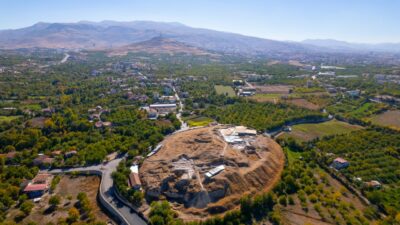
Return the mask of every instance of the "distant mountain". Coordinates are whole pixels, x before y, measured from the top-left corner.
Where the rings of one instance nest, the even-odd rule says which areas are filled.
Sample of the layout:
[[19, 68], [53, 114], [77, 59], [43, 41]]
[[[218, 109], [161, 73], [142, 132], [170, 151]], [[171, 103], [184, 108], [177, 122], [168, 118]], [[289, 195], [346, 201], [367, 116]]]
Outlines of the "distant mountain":
[[107, 21], [97, 22], [83, 21], [76, 23], [38, 23], [32, 26], [20, 29], [0, 31], [0, 48], [8, 49], [37, 47], [48, 48], [89, 49], [114, 48], [148, 40], [161, 35], [166, 38], [187, 44], [196, 47], [209, 50], [228, 53], [250, 54], [254, 55], [261, 54], [278, 54], [302, 52], [310, 50], [301, 44], [277, 41], [246, 36], [238, 34], [189, 27], [179, 23], [171, 23], [144, 21], [124, 22]]
[[122, 22], [110, 21], [94, 22], [86, 21], [82, 21], [77, 23], [38, 23], [29, 27], [18, 29], [0, 31], [0, 49], [33, 48], [31, 47], [48, 48], [83, 49], [115, 49], [132, 44], [146, 41], [161, 35], [164, 38], [185, 44], [199, 49], [230, 54], [263, 55], [278, 57], [292, 57], [324, 52], [381, 51], [400, 51], [400, 44], [386, 44], [374, 45], [356, 44], [331, 40], [308, 40], [301, 42], [290, 42], [278, 41], [247, 36], [233, 33], [223, 32], [206, 29], [189, 27], [180, 23], [172, 23], [145, 21]]
[[108, 50], [108, 55], [125, 55], [130, 52], [143, 52], [157, 54], [174, 54], [181, 53], [195, 55], [215, 55], [208, 51], [180, 42], [167, 38], [163, 38], [162, 36], [158, 36], [146, 41], [135, 43], [128, 45]]
[[342, 41], [335, 40], [331, 39], [309, 39], [302, 41], [303, 44], [314, 45], [312, 46], [321, 47], [336, 51], [346, 51], [351, 52], [358, 51], [368, 51], [389, 52], [400, 52], [400, 43], [387, 43], [371, 44], [357, 43], [353, 43]]

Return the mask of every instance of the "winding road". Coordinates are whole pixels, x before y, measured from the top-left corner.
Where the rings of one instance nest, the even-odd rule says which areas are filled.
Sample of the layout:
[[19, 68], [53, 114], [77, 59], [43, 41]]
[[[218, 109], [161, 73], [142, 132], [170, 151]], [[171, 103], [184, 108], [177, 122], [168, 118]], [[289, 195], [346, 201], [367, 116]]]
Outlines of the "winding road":
[[45, 171], [53, 174], [67, 173], [74, 172], [88, 172], [93, 174], [97, 174], [101, 175], [101, 183], [99, 189], [99, 195], [100, 201], [105, 208], [112, 214], [120, 220], [120, 224], [125, 225], [147, 225], [147, 222], [141, 217], [132, 209], [126, 204], [116, 197], [116, 196], [113, 184], [113, 180], [111, 176], [112, 172], [116, 171], [118, 165], [125, 157], [121, 157], [110, 161], [105, 165], [96, 165], [92, 166], [75, 168], [65, 169], [56, 169]]

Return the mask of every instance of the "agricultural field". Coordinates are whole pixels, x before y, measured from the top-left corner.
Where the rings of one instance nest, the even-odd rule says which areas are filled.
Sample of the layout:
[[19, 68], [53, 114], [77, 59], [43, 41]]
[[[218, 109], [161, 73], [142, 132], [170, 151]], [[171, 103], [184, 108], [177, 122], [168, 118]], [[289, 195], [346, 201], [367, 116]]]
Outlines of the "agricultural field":
[[380, 112], [385, 109], [386, 106], [384, 104], [369, 102], [364, 101], [366, 100], [361, 99], [357, 100], [347, 99], [343, 99], [343, 100], [333, 105], [328, 106], [327, 108], [328, 112], [329, 112], [335, 115], [349, 119], [353, 119], [365, 121], [367, 120], [367, 118]]
[[256, 85], [252, 86], [257, 90], [258, 93], [267, 94], [290, 94], [293, 88], [293, 86], [289, 85]]
[[285, 100], [285, 103], [292, 104], [296, 106], [312, 110], [319, 110], [320, 108], [320, 106], [306, 100], [307, 99], [300, 98], [296, 98], [298, 99], [291, 99]]
[[6, 122], [7, 123], [17, 119], [21, 117], [19, 116], [0, 116], [0, 123]]
[[375, 218], [366, 215], [367, 207], [353, 194], [339, 182], [333, 178], [323, 170], [317, 166], [310, 166], [310, 160], [301, 160], [304, 153], [294, 152], [287, 148], [285, 150], [288, 157], [288, 165], [282, 177], [281, 183], [277, 185], [274, 191], [277, 197], [277, 204], [274, 210], [280, 214], [282, 220], [290, 224], [300, 225], [307, 224], [316, 224], [320, 225], [331, 224], [349, 224], [348, 221], [352, 221], [352, 224], [372, 224]]
[[347, 133], [358, 130], [363, 129], [361, 126], [356, 125], [352, 125], [348, 123], [335, 120], [331, 120], [326, 122], [321, 123], [307, 124], [301, 124], [292, 126], [292, 131], [288, 133], [283, 134], [280, 138], [286, 138], [291, 137], [295, 139], [303, 142], [310, 141], [314, 139], [319, 138], [326, 136], [341, 134]]
[[371, 122], [374, 124], [382, 126], [391, 127], [389, 128], [400, 130], [400, 110], [389, 110], [391, 111], [387, 111], [381, 114], [376, 115], [371, 118]]
[[254, 96], [250, 96], [249, 99], [255, 100], [257, 102], [263, 103], [265, 102], [276, 103], [280, 101], [282, 94], [255, 94]]
[[284, 102], [295, 105], [299, 107], [305, 108], [313, 110], [317, 110], [322, 108], [329, 104], [331, 100], [329, 96], [325, 93], [319, 92], [314, 93], [305, 93], [301, 94], [297, 93], [286, 94], [270, 93], [258, 93], [252, 96], [248, 97], [248, 98], [256, 101], [261, 103], [266, 102], [276, 103], [280, 102]]
[[198, 117], [188, 118], [186, 121], [189, 126], [192, 127], [201, 126], [205, 126], [214, 121], [213, 119], [206, 117], [200, 116]]
[[217, 94], [221, 95], [225, 95], [229, 97], [234, 97], [236, 96], [235, 92], [231, 86], [220, 85], [216, 85], [214, 86], [216, 93], [217, 91]]
[[[399, 211], [400, 209], [400, 182], [400, 161], [399, 156], [400, 140], [399, 138], [400, 132], [388, 129], [365, 129], [359, 131], [337, 136], [322, 140], [316, 143], [316, 147], [324, 153], [329, 153], [334, 155], [331, 157], [325, 157], [324, 162], [328, 166], [334, 157], [342, 157], [350, 163], [349, 167], [339, 171], [347, 178], [347, 180], [362, 189], [371, 202], [384, 208], [386, 212]], [[380, 189], [374, 190], [363, 188], [362, 182], [367, 182], [375, 179], [384, 186]], [[361, 178], [361, 182], [357, 181], [355, 177]], [[392, 200], [397, 199], [397, 201]]]
[[253, 128], [259, 131], [271, 130], [282, 126], [290, 122], [300, 120], [317, 121], [328, 116], [319, 112], [297, 107], [291, 107], [287, 105], [267, 103], [241, 102], [243, 103], [236, 103], [223, 108], [210, 107], [202, 113], [203, 115], [212, 118], [221, 123], [243, 125]]

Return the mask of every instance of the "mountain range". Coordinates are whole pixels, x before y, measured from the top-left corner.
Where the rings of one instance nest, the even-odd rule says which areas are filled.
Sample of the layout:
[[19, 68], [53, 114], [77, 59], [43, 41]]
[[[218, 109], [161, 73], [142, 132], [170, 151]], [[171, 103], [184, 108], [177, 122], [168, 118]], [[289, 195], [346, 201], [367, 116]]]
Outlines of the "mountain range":
[[387, 52], [400, 52], [400, 43], [386, 44], [357, 44], [326, 39], [327, 40], [306, 40], [302, 42], [295, 42], [279, 41], [247, 36], [239, 34], [218, 31], [207, 29], [189, 27], [180, 23], [174, 23], [143, 21], [124, 22], [108, 21], [96, 22], [82, 21], [75, 23], [45, 23], [41, 22], [25, 28], [5, 30], [0, 30], [0, 49], [34, 48], [32, 47], [45, 48], [86, 49], [102, 50], [107, 49], [120, 49], [133, 44], [154, 40], [144, 45], [145, 46], [152, 47], [147, 44], [156, 43], [160, 45], [161, 41], [153, 38], [160, 37], [169, 41], [161, 43], [175, 44], [180, 43], [191, 50], [202, 51], [202, 50], [232, 54], [261, 55], [303, 54], [321, 52], [364, 52], [368, 51]]

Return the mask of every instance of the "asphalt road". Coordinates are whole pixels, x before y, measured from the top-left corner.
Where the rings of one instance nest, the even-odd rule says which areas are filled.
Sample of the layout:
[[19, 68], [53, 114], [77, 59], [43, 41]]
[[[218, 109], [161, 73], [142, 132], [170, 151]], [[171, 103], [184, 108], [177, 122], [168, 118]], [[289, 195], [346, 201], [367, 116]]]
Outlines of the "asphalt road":
[[101, 186], [99, 190], [101, 196], [109, 205], [104, 207], [108, 208], [110, 207], [114, 208], [119, 214], [119, 217], [123, 218], [124, 221], [120, 224], [135, 225], [147, 225], [146, 221], [144, 220], [129, 207], [119, 200], [115, 195], [113, 184], [113, 180], [111, 176], [112, 172], [115, 171], [118, 165], [123, 159], [123, 157], [112, 160], [105, 165], [99, 165], [84, 167], [75, 168], [67, 169], [57, 169], [46, 171], [52, 173], [65, 173], [72, 172], [77, 171], [75, 172], [96, 171], [102, 173], [101, 182]]
[[62, 64], [66, 62], [67, 62], [67, 61], [70, 56], [68, 53], [65, 53], [65, 54], [64, 58], [59, 62]]

